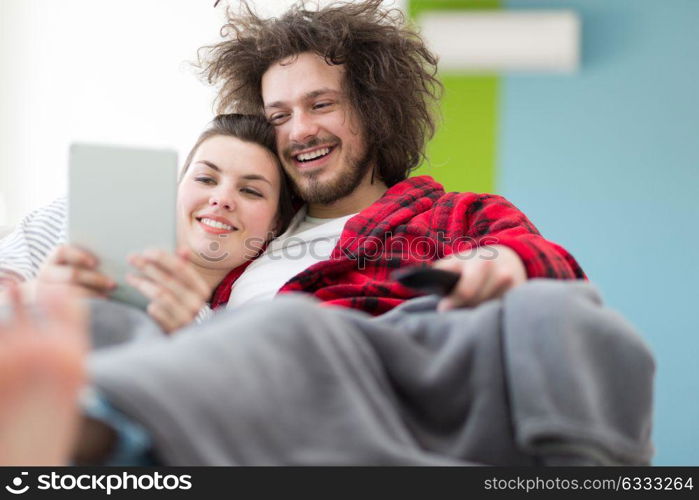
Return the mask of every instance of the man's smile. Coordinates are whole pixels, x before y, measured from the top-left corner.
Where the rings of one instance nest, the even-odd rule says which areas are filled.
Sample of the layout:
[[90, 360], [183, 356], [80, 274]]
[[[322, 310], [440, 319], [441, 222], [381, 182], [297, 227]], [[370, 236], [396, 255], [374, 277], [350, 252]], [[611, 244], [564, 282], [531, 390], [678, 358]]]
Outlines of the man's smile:
[[336, 145], [328, 145], [305, 150], [300, 153], [294, 153], [291, 157], [295, 166], [301, 170], [307, 170], [323, 166], [328, 163], [330, 158], [337, 147]]

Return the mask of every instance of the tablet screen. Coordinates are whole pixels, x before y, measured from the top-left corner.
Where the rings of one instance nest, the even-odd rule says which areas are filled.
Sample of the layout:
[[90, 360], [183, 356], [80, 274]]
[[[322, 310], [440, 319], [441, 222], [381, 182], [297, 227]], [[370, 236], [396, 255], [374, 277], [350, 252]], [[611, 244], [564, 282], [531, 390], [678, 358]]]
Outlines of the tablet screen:
[[68, 238], [70, 243], [88, 250], [100, 259], [100, 271], [114, 279], [118, 285], [111, 297], [115, 299], [145, 309], [149, 301], [135, 289], [125, 282], [125, 275], [133, 270], [126, 261], [128, 255], [135, 252], [141, 252], [147, 248], [157, 248], [172, 252], [176, 250], [177, 155], [175, 151], [143, 149], [85, 144], [73, 144], [70, 148], [68, 213]]

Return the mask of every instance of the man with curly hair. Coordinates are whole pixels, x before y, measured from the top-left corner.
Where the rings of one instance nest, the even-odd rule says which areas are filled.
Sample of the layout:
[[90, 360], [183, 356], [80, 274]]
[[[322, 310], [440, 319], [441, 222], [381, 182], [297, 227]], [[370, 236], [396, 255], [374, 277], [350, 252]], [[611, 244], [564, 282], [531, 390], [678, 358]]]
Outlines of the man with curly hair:
[[[332, 4], [320, 9], [311, 9], [301, 2], [277, 19], [262, 19], [246, 4], [231, 13], [222, 33], [224, 40], [200, 51], [200, 63], [208, 82], [219, 86], [218, 112], [262, 113], [275, 128], [279, 158], [305, 204], [287, 236], [297, 236], [293, 229], [322, 221], [326, 227], [335, 224], [334, 235], [343, 250], [313, 265], [292, 266], [283, 259], [272, 261], [264, 255], [241, 276], [237, 277], [228, 303], [240, 304], [253, 294], [270, 298], [280, 290], [310, 292], [320, 299], [380, 315], [407, 298], [407, 292], [390, 281], [389, 269], [439, 260], [436, 267], [460, 272], [461, 279], [451, 295], [439, 303], [442, 310], [464, 305], [473, 306], [497, 297], [529, 278], [583, 279], [584, 274], [569, 252], [543, 238], [523, 214], [501, 196], [445, 193], [443, 187], [427, 176], [407, 178], [425, 157], [425, 143], [433, 134], [441, 85], [436, 78], [437, 60], [398, 10], [384, 10], [379, 0]], [[264, 272], [279, 279], [268, 279], [266, 293], [254, 284]], [[422, 253], [419, 242], [430, 248]]]
[[[218, 111], [263, 114], [275, 128], [279, 156], [303, 203], [287, 231], [247, 268], [233, 271], [212, 296], [212, 306], [228, 304], [229, 310], [167, 339], [159, 338], [146, 318], [102, 303], [91, 312], [98, 317], [120, 314], [118, 324], [139, 324], [139, 334], [151, 339], [103, 349], [91, 356], [90, 375], [94, 390], [85, 401], [87, 415], [74, 455], [76, 463], [134, 464], [149, 460], [172, 465], [274, 464], [319, 465], [364, 464], [416, 465], [637, 464], [649, 462], [653, 358], [630, 326], [601, 305], [596, 292], [583, 280], [584, 274], [569, 252], [543, 238], [523, 214], [500, 196], [447, 192], [430, 177], [407, 177], [424, 156], [425, 142], [436, 128], [433, 114], [440, 91], [435, 58], [398, 12], [382, 9], [380, 0], [366, 0], [310, 9], [298, 3], [278, 19], [261, 19], [247, 6], [230, 14], [220, 44], [205, 48], [201, 63], [208, 82], [220, 85]], [[420, 297], [390, 280], [394, 268], [436, 262], [435, 266], [461, 273], [453, 293], [446, 298]], [[303, 292], [330, 306], [284, 292]], [[609, 383], [620, 373], [626, 374], [624, 384]], [[108, 339], [109, 330], [94, 333]]]

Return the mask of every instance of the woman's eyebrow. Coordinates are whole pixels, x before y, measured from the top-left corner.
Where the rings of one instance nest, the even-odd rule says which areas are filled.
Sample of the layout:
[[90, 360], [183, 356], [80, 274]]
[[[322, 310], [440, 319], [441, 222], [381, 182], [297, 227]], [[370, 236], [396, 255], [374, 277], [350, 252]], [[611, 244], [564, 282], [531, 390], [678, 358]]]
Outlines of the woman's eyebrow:
[[261, 175], [255, 174], [249, 174], [247, 175], [241, 176], [242, 179], [247, 180], [258, 180], [266, 182], [271, 185], [271, 182], [265, 177]]
[[218, 172], [221, 172], [221, 170], [218, 166], [213, 163], [206, 160], [200, 160], [196, 162], [196, 163], [205, 165], [214, 170]]
[[[271, 185], [272, 184], [270, 180], [263, 176], [258, 174], [247, 174], [240, 177], [241, 179], [246, 180], [258, 180], [263, 181]], [[215, 164], [207, 160], [200, 160], [195, 163], [202, 164], [220, 173], [222, 169]]]

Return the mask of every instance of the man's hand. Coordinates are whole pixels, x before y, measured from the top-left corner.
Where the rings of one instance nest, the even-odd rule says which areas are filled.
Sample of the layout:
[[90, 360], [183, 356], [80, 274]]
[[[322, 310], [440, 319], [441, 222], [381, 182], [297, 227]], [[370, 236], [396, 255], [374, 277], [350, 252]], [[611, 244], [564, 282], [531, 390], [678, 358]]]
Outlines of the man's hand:
[[527, 278], [525, 267], [518, 255], [508, 247], [497, 245], [483, 246], [471, 252], [451, 255], [434, 263], [435, 268], [457, 272], [461, 274], [459, 281], [450, 295], [442, 299], [437, 307], [440, 312], [459, 307], [472, 307], [488, 300], [501, 297], [508, 290], [525, 282]]
[[181, 248], [175, 255], [159, 250], [147, 250], [143, 253], [130, 256], [129, 263], [140, 271], [141, 275], [131, 274], [127, 275], [127, 282], [151, 300], [147, 310], [150, 316], [168, 333], [187, 325], [195, 318], [208, 299], [212, 292], [209, 286], [194, 268], [188, 259], [188, 252]]
[[41, 269], [36, 280], [37, 293], [41, 295], [44, 291], [58, 286], [62, 287], [67, 286], [80, 296], [95, 297], [106, 297], [109, 292], [116, 287], [116, 283], [110, 278], [97, 270], [99, 263], [98, 259], [88, 251], [72, 245], [61, 245], [49, 257]]

